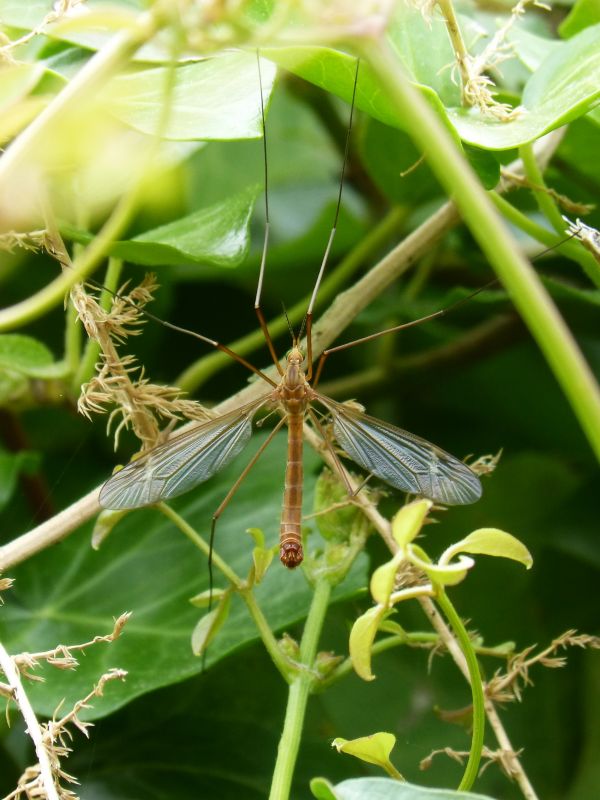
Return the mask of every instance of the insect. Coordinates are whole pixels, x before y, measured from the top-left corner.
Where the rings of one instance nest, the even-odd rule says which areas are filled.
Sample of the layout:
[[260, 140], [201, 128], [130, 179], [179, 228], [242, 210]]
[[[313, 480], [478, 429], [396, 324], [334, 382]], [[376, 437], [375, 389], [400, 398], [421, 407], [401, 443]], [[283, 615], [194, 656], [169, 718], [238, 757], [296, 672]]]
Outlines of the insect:
[[[333, 422], [333, 436], [346, 455], [369, 473], [398, 489], [447, 505], [469, 504], [478, 500], [482, 492], [480, 480], [466, 464], [423, 439], [364, 413], [355, 406], [338, 402], [318, 392], [316, 388], [327, 354], [373, 337], [369, 337], [332, 348], [322, 353], [317, 368], [313, 369], [312, 327], [314, 306], [335, 232], [339, 213], [358, 76], [357, 66], [335, 219], [301, 331], [295, 336], [284, 366], [279, 362], [261, 307], [261, 297], [266, 261], [269, 227], [267, 189], [265, 193], [266, 221], [265, 238], [255, 302], [255, 311], [269, 351], [280, 378], [275, 380], [220, 343], [198, 334], [198, 338], [227, 353], [263, 379], [269, 388], [254, 401], [175, 437], [132, 462], [112, 476], [100, 490], [100, 504], [107, 509], [131, 509], [150, 505], [179, 496], [207, 480], [226, 466], [241, 452], [251, 436], [253, 419], [264, 408], [280, 411], [281, 417], [213, 515], [211, 540], [219, 517], [245, 477], [280, 429], [288, 425], [288, 449], [280, 529], [280, 559], [287, 568], [296, 568], [303, 560], [301, 536], [303, 423], [308, 418], [328, 449], [346, 486], [350, 490], [347, 475], [314, 407], [319, 405]], [[265, 187], [267, 182], [266, 137], [261, 88], [261, 103], [265, 160]]]

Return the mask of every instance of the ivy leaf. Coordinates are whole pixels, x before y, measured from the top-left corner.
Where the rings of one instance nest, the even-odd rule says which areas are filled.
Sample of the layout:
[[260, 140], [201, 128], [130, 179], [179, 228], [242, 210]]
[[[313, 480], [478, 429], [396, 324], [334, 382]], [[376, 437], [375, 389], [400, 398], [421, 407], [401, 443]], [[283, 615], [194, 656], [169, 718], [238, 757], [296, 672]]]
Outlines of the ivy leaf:
[[44, 379], [63, 376], [65, 372], [64, 364], [60, 362], [54, 362], [53, 356], [49, 349], [40, 341], [32, 337], [20, 334], [1, 334], [0, 339], [0, 368], [13, 371], [27, 377]]
[[[106, 94], [110, 99], [109, 109], [122, 121], [145, 134], [154, 135], [160, 130], [164, 138], [174, 140], [218, 140], [256, 138], [262, 137], [261, 98], [257, 64], [255, 53], [228, 52], [196, 63], [185, 64], [176, 68], [171, 97], [171, 105], [165, 130], [161, 129], [164, 110], [166, 87], [171, 79], [169, 67], [158, 67], [134, 72], [114, 78], [107, 87]], [[267, 105], [277, 69], [270, 61], [261, 59], [261, 72], [264, 101]]]
[[361, 778], [344, 781], [334, 786], [325, 784], [330, 793], [315, 794], [315, 789], [321, 792], [324, 786], [320, 783], [310, 786], [315, 797], [326, 800], [494, 800], [490, 796], [454, 790], [423, 787], [401, 782], [387, 778]]
[[[246, 257], [250, 245], [249, 224], [258, 187], [254, 187], [239, 194], [161, 226], [147, 231], [129, 240], [114, 243], [110, 249], [111, 255], [134, 263], [156, 267], [168, 264], [172, 265], [211, 264], [220, 267], [232, 268], [238, 266]], [[62, 230], [65, 235], [79, 242], [88, 243], [92, 238], [90, 234], [64, 226]]]

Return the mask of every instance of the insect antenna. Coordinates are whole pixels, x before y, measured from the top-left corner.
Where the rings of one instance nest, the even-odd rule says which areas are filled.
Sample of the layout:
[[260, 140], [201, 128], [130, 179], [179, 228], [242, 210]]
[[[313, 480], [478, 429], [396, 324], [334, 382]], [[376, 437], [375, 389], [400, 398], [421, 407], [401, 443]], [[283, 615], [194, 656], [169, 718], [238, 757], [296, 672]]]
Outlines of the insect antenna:
[[295, 344], [300, 338], [301, 334], [297, 337], [294, 331], [284, 302], [282, 300], [282, 308], [287, 324], [290, 335], [292, 340]]

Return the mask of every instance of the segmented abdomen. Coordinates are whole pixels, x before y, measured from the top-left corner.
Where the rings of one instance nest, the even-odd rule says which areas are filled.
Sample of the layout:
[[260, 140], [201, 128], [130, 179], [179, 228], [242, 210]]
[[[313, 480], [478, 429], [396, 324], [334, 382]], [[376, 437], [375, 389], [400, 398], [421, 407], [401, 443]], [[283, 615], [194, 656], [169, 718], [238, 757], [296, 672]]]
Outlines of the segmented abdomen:
[[280, 560], [287, 568], [295, 568], [303, 561], [303, 553], [301, 538], [302, 493], [303, 475], [302, 455], [303, 451], [303, 413], [288, 413], [288, 453], [285, 478], [285, 484], [280, 531]]

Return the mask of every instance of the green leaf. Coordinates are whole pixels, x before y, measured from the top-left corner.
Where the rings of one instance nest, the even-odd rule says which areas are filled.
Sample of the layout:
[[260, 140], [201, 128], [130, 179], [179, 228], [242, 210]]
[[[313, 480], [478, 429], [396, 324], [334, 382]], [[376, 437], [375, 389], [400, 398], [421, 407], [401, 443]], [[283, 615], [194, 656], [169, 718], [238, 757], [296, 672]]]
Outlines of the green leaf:
[[2, 510], [11, 499], [17, 487], [18, 476], [22, 473], [30, 473], [36, 468], [39, 462], [39, 458], [38, 454], [26, 451], [22, 451], [15, 453], [8, 452], [0, 449], [0, 510]]
[[231, 603], [231, 591], [224, 591], [221, 596], [216, 607], [203, 616], [196, 625], [192, 633], [191, 640], [192, 653], [196, 656], [203, 655], [210, 643], [224, 624], [228, 617]]
[[[255, 53], [229, 52], [200, 62], [179, 66], [176, 70], [170, 111], [163, 136], [167, 139], [182, 140], [214, 140], [256, 138], [262, 137], [261, 102], [257, 63]], [[106, 94], [110, 99], [109, 107], [116, 116], [130, 126], [150, 136], [161, 129], [165, 96], [165, 87], [170, 79], [169, 68], [158, 67], [116, 77], [107, 87]], [[264, 100], [266, 104], [272, 89], [276, 71], [272, 63], [263, 59], [261, 65]]]
[[[0, 615], [0, 637], [10, 652], [34, 652], [61, 644], [81, 642], [112, 629], [112, 619], [128, 609], [134, 613], [122, 636], [111, 645], [101, 644], [88, 649], [77, 671], [67, 673], [44, 667], [40, 672], [48, 680], [27, 687], [38, 713], [51, 715], [60, 697], [68, 704], [84, 696], [108, 665], [128, 670], [128, 679], [94, 702], [93, 716], [102, 717], [140, 695], [200, 673], [203, 664], [191, 652], [190, 637], [199, 615], [188, 599], [208, 588], [207, 558], [155, 508], [130, 512], [97, 552], [89, 547], [91, 524], [11, 571], [17, 582]], [[247, 574], [252, 562], [252, 548], [245, 531], [251, 524], [264, 530], [269, 546], [278, 541], [282, 486], [273, 476], [273, 465], [285, 462], [286, 440], [282, 435], [272, 442], [267, 453], [257, 462], [220, 519], [216, 532], [215, 549], [241, 577]], [[286, 629], [305, 617], [313, 594], [300, 570], [292, 573], [276, 563], [253, 592], [273, 631]], [[257, 433], [243, 455], [212, 479], [172, 504], [207, 541], [212, 515], [265, 436]], [[227, 655], [258, 639], [257, 631], [240, 597], [233, 596], [229, 618], [206, 652], [206, 669], [210, 669]], [[345, 581], [333, 593], [334, 600], [355, 595], [366, 582], [366, 557], [359, 557]], [[313, 471], [320, 459], [309, 450], [305, 455], [305, 503], [310, 507], [314, 485]], [[40, 575], [53, 575], [52, 582], [38, 580]], [[215, 569], [215, 578], [222, 587], [224, 578]]]
[[97, 518], [92, 532], [91, 545], [95, 550], [98, 550], [107, 537], [111, 534], [117, 524], [130, 512], [126, 510], [115, 511], [111, 510], [102, 510]]
[[340, 738], [333, 739], [332, 745], [341, 753], [352, 755], [367, 763], [374, 764], [382, 768], [389, 774], [397, 778], [402, 779], [400, 775], [390, 760], [389, 756], [396, 743], [396, 737], [388, 732], [377, 732], [377, 733], [351, 740]]
[[190, 599], [189, 601], [194, 607], [203, 608], [208, 607], [209, 604], [218, 602], [230, 591], [213, 587], [212, 589], [208, 589], [199, 593]]
[[[356, 69], [356, 59], [340, 51], [322, 47], [302, 46], [303, 47], [263, 48], [261, 53], [279, 65], [327, 91], [340, 97], [347, 103], [351, 103]], [[355, 107], [383, 123], [404, 130], [406, 122], [398, 112], [394, 103], [382, 89], [375, 75], [367, 63], [361, 62], [355, 102]], [[456, 141], [458, 140], [437, 93], [427, 86], [417, 84], [416, 87], [438, 115]]]
[[447, 564], [457, 553], [481, 554], [506, 558], [520, 562], [530, 569], [533, 563], [532, 557], [526, 546], [515, 537], [501, 530], [493, 528], [482, 528], [474, 531], [465, 538], [448, 548], [440, 559], [440, 563]]
[[371, 650], [380, 623], [387, 611], [383, 606], [378, 605], [371, 608], [355, 621], [350, 632], [349, 645], [350, 657], [355, 671], [364, 681], [373, 681], [375, 677], [371, 670]]
[[318, 800], [336, 800], [336, 796], [334, 792], [334, 788], [330, 782], [323, 778], [317, 777], [319, 778], [313, 778], [310, 782], [310, 789], [314, 797]]
[[332, 788], [336, 800], [494, 800], [491, 797], [473, 793], [433, 788], [428, 788], [400, 782], [389, 778], [361, 778], [343, 781]]
[[370, 589], [373, 599], [379, 604], [383, 606], [387, 606], [391, 594], [394, 588], [396, 575], [399, 566], [406, 557], [404, 551], [400, 551], [389, 561], [378, 567], [373, 573], [370, 583]]
[[444, 585], [455, 585], [461, 582], [466, 576], [468, 570], [474, 566], [474, 561], [466, 556], [460, 556], [456, 562], [449, 564], [439, 564], [431, 563], [428, 559], [423, 558], [419, 548], [413, 545], [409, 545], [408, 557], [411, 562], [426, 573], [432, 582]]
[[559, 26], [558, 30], [561, 37], [568, 39], [588, 27], [600, 23], [600, 4], [599, 0], [576, 0], [567, 16]]
[[[111, 255], [134, 263], [150, 266], [200, 264], [211, 264], [221, 267], [232, 268], [238, 266], [245, 258], [249, 248], [249, 225], [257, 189], [250, 190], [159, 227], [145, 232], [129, 240], [114, 243], [110, 249]], [[87, 243], [93, 237], [63, 225], [63, 233], [76, 241]]]
[[255, 547], [252, 553], [254, 572], [254, 579], [255, 583], [259, 583], [263, 580], [266, 573], [274, 558], [274, 548]]
[[11, 114], [11, 107], [29, 94], [39, 81], [45, 70], [44, 65], [37, 63], [22, 63], [18, 64], [5, 64], [0, 71], [0, 110], [4, 114]]
[[22, 375], [33, 378], [50, 378], [63, 376], [65, 370], [63, 362], [54, 362], [52, 354], [48, 348], [40, 341], [32, 337], [19, 334], [1, 334], [0, 339], [0, 369], [11, 370]]
[[432, 501], [425, 499], [420, 499], [412, 502], [402, 507], [395, 515], [392, 522], [392, 534], [399, 547], [403, 548], [412, 541], [419, 533], [424, 523], [426, 517], [433, 505]]
[[449, 117], [463, 140], [471, 144], [493, 150], [509, 149], [533, 141], [545, 133], [586, 113], [594, 106], [600, 96], [600, 50], [598, 46], [600, 24], [586, 29], [550, 52], [526, 84], [522, 98], [523, 113], [511, 122], [501, 122], [483, 118], [476, 112], [457, 108], [448, 110]]

